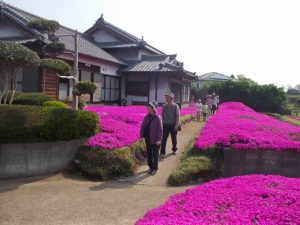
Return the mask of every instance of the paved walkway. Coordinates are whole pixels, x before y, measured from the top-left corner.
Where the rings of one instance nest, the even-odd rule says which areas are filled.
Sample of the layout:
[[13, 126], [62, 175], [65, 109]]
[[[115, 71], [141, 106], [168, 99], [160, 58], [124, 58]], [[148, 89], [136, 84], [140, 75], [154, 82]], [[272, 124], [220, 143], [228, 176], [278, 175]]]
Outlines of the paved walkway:
[[[159, 162], [159, 170], [155, 176], [149, 176], [144, 172], [148, 169], [146, 165], [140, 167], [135, 176], [130, 178], [121, 179], [117, 181], [103, 182], [90, 181], [83, 178], [74, 176], [67, 174], [58, 174], [46, 177], [40, 177], [28, 179], [18, 179], [6, 181], [0, 181], [0, 224], [45, 225], [76, 225], [80, 224], [85, 225], [92, 225], [96, 224], [105, 225], [132, 225], [136, 220], [144, 215], [147, 210], [158, 206], [165, 202], [172, 194], [183, 191], [189, 187], [167, 187], [166, 182], [169, 175], [173, 169], [178, 163], [180, 155], [191, 139], [193, 139], [198, 134], [203, 123], [192, 122], [183, 126], [183, 131], [179, 132], [178, 137], [178, 155], [174, 156], [170, 154], [164, 159]], [[171, 149], [170, 142], [168, 140], [167, 151]]]

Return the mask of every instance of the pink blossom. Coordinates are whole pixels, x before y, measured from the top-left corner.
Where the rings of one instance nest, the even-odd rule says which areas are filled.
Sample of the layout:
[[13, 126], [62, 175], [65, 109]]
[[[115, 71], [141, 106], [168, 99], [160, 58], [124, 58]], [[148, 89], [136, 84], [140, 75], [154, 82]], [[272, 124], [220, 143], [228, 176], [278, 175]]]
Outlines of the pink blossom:
[[145, 216], [137, 221], [135, 225], [167, 225], [172, 224], [177, 225], [192, 225], [196, 224], [207, 225], [221, 224], [250, 225], [256, 224], [265, 225], [286, 224], [293, 225], [300, 224], [300, 179], [277, 176], [253, 175], [234, 177], [227, 179], [220, 179], [189, 189], [182, 193], [171, 196], [165, 204], [155, 209], [148, 211]]
[[275, 151], [291, 150], [300, 151], [300, 127], [275, 119], [263, 114], [255, 112], [255, 111], [241, 103], [233, 102], [229, 102], [221, 105], [216, 114], [210, 118], [198, 139], [195, 141], [195, 146], [202, 150], [216, 146], [225, 147], [229, 147], [234, 149], [255, 150], [257, 149], [262, 150], [277, 150]]
[[[130, 146], [139, 140], [140, 136], [139, 131], [144, 117], [147, 113], [147, 108], [144, 106], [129, 106], [125, 107], [115, 106], [88, 106], [84, 109], [90, 111], [97, 113], [99, 115], [100, 119], [99, 125], [101, 130], [98, 134], [90, 138], [87, 145], [90, 147], [96, 147], [102, 149], [111, 150], [128, 146]], [[190, 115], [188, 114], [194, 115], [196, 111], [195, 107], [189, 107], [181, 110], [181, 116]], [[157, 111], [160, 116], [161, 114], [161, 107]]]

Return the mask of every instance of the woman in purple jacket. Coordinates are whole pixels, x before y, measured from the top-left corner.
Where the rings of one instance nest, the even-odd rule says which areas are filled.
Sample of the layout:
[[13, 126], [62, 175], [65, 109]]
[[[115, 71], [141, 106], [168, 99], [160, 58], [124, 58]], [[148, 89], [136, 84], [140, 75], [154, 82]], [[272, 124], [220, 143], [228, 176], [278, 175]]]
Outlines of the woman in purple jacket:
[[161, 118], [156, 114], [157, 106], [158, 106], [157, 102], [153, 101], [151, 101], [147, 106], [148, 110], [148, 114], [145, 117], [142, 124], [140, 132], [140, 136], [145, 139], [146, 146], [147, 150], [148, 162], [149, 170], [146, 172], [152, 175], [155, 175], [158, 169], [158, 161], [159, 149], [161, 144], [163, 131]]

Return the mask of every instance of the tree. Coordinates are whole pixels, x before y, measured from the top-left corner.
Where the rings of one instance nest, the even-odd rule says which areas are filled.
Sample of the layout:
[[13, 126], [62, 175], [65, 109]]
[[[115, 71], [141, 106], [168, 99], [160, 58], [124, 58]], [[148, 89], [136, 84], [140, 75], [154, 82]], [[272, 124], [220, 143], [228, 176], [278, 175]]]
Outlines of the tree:
[[214, 92], [218, 94], [222, 102], [232, 101], [236, 101], [241, 102], [258, 111], [263, 112], [274, 112], [281, 113], [286, 109], [287, 96], [283, 88], [279, 88], [273, 85], [258, 85], [242, 79], [237, 81], [229, 81], [221, 83], [213, 84], [210, 88], [210, 92]]
[[18, 73], [23, 67], [31, 65], [39, 65], [40, 59], [38, 55], [33, 51], [26, 47], [22, 45], [11, 42], [5, 41], [0, 41], [0, 105], [2, 100], [4, 97], [3, 104], [7, 103], [9, 92], [11, 92], [11, 96], [8, 104], [12, 104], [16, 88], [16, 77]]
[[258, 85], [258, 83], [250, 78], [247, 78], [245, 75], [241, 74], [237, 76], [237, 78], [238, 80], [247, 82], [251, 85]]
[[46, 33], [48, 34], [48, 38], [53, 41], [56, 40], [55, 33], [59, 28], [60, 25], [59, 24], [57, 21], [51, 20], [39, 19], [35, 19], [37, 20], [32, 20], [27, 23], [27, 26], [30, 28], [35, 29], [41, 32]]
[[[90, 94], [91, 95], [96, 91], [97, 87], [95, 84], [89, 81], [80, 81], [76, 83], [74, 89], [75, 87], [74, 94], [77, 95], [79, 97], [86, 94]], [[82, 101], [78, 103], [82, 106], [78, 108], [83, 108], [83, 107], [85, 104], [85, 100]]]
[[65, 62], [65, 61], [59, 59], [55, 59], [49, 58], [47, 59], [42, 59], [40, 64], [43, 69], [46, 69], [54, 72], [60, 75], [68, 75], [70, 73], [71, 69], [70, 65]]

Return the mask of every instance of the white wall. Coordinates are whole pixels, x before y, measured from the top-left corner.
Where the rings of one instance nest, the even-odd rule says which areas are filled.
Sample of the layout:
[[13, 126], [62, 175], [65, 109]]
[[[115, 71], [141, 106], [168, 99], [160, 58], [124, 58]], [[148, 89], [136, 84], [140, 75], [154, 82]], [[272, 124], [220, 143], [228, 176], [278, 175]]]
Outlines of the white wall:
[[149, 100], [152, 101], [150, 100], [155, 100], [156, 83], [156, 76], [151, 76], [150, 79], [150, 89]]
[[[82, 58], [79, 57], [79, 62], [87, 64], [91, 64], [96, 66], [100, 66], [101, 67], [101, 71], [99, 71], [99, 73], [107, 75], [118, 76], [118, 75], [117, 71], [119, 70], [121, 66], [117, 64], [113, 64], [104, 62], [100, 62], [97, 60], [89, 60]], [[69, 60], [73, 61], [74, 57], [72, 55], [68, 54], [64, 54], [57, 57], [58, 58], [62, 59]]]
[[92, 34], [93, 38], [94, 36], [94, 41], [97, 42], [101, 43], [102, 42], [109, 42], [118, 41], [118, 39], [117, 39], [113, 36], [105, 31], [101, 30], [99, 30]]
[[169, 84], [169, 76], [167, 75], [162, 75], [158, 77], [158, 86], [157, 97], [157, 101], [160, 103], [165, 103], [165, 95], [166, 91], [170, 89]]

